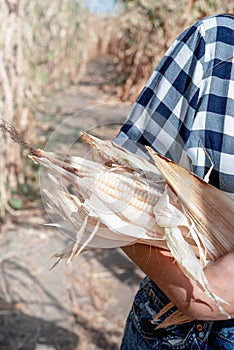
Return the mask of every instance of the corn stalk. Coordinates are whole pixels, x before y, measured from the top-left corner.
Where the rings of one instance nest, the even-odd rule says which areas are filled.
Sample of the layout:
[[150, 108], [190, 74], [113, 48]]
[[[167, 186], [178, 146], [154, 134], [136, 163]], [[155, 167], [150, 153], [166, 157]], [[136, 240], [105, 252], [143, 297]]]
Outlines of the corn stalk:
[[74, 0], [58, 0], [51, 2], [43, 0], [41, 1], [27, 1], [25, 8], [25, 18], [27, 19], [25, 25], [25, 54], [27, 65], [32, 83], [30, 87], [37, 96], [41, 93], [45, 86], [55, 89], [60, 89], [69, 84], [78, 82], [84, 70], [87, 59], [87, 45], [86, 41], [92, 33], [92, 29], [88, 28], [89, 16], [87, 12]]
[[[1, 106], [1, 114], [6, 115], [9, 122], [16, 124], [18, 129], [23, 133], [26, 131], [28, 122], [28, 112], [25, 106], [25, 101], [24, 97], [25, 89], [24, 71], [22, 47], [23, 34], [22, 33], [22, 24], [24, 12], [24, 0], [12, 1], [7, 1], [1, 0], [0, 4], [1, 8], [0, 53], [0, 83], [2, 91]], [[16, 145], [10, 145], [9, 140], [3, 136], [1, 139], [0, 160], [0, 216], [4, 216], [6, 208], [9, 212], [13, 212], [8, 203], [9, 198], [12, 190], [17, 188], [18, 184], [24, 182], [24, 176], [22, 170], [22, 164], [20, 161], [20, 148]]]
[[[87, 60], [87, 37], [92, 35], [92, 30], [88, 27], [89, 19], [87, 13], [76, 0], [58, 0], [50, 2], [44, 0], [40, 1], [18, 0], [0, 0], [0, 110], [0, 114], [10, 123], [16, 126], [21, 135], [29, 140], [34, 139], [35, 120], [33, 117], [36, 107], [42, 96], [51, 91], [79, 81]], [[0, 158], [0, 218], [4, 217], [7, 211], [15, 215], [17, 211], [13, 210], [22, 206], [21, 200], [17, 192], [25, 183], [29, 175], [30, 167], [26, 165], [25, 158], [17, 144], [12, 145], [4, 135], [1, 139]]]

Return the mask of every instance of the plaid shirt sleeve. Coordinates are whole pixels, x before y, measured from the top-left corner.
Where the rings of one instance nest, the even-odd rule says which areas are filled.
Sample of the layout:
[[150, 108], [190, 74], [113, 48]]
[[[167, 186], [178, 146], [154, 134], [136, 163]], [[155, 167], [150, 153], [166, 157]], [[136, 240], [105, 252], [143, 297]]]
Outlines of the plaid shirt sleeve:
[[[197, 22], [180, 35], [171, 46], [149, 79], [134, 105], [130, 114], [121, 129], [115, 141], [129, 149], [129, 140], [134, 141], [135, 148], [138, 144], [148, 145], [158, 152], [186, 167], [192, 166], [192, 171], [203, 178], [211, 166], [210, 158], [214, 164], [214, 169], [211, 174], [210, 181], [213, 185], [225, 191], [234, 193], [234, 17], [230, 15], [218, 15], [209, 17]], [[204, 149], [208, 152], [208, 158]], [[131, 150], [136, 152], [136, 148]]]

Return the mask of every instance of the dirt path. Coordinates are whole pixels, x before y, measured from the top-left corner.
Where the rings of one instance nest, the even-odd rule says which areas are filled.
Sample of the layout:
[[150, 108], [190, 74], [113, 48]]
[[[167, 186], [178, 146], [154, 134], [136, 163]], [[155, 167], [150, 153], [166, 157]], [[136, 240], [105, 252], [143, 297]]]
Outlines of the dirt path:
[[[63, 262], [50, 272], [49, 269], [54, 261], [51, 257], [54, 253], [61, 251], [69, 244], [69, 240], [57, 231], [43, 225], [48, 219], [43, 208], [39, 208], [28, 212], [8, 223], [0, 238], [0, 350], [95, 350], [99, 349], [108, 350], [118, 350], [126, 316], [130, 307], [131, 302], [142, 275], [119, 249], [104, 250], [96, 249], [86, 252], [69, 265]], [[90, 64], [88, 72], [79, 86], [72, 87], [49, 98], [45, 103], [51, 117], [45, 117], [39, 114], [40, 125], [63, 125], [57, 130], [56, 135], [50, 137], [49, 147], [69, 147], [73, 144], [79, 130], [90, 130], [96, 135], [106, 138], [113, 138], [116, 134], [120, 125], [127, 115], [130, 105], [119, 103], [112, 92], [107, 89], [112, 78], [112, 64], [105, 58], [101, 58], [97, 61]], [[77, 141], [79, 152], [85, 152]], [[46, 137], [42, 132], [41, 138]]]

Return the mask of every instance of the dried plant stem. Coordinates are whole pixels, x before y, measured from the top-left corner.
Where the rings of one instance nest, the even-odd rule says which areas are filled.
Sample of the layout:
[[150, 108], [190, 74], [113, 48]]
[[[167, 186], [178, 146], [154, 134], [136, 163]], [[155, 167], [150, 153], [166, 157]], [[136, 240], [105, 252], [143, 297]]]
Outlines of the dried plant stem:
[[[44, 92], [70, 84], [78, 82], [87, 62], [87, 36], [93, 37], [94, 32], [89, 25], [88, 14], [76, 0], [57, 0], [50, 2], [43, 0], [39, 1], [21, 0], [14, 1], [10, 0], [0, 0], [0, 7], [0, 110], [0, 114], [11, 124], [15, 125], [19, 133], [30, 140], [34, 139], [34, 123], [32, 119], [32, 112]], [[9, 208], [13, 205], [14, 195], [29, 176], [26, 170], [24, 158], [18, 145], [10, 143], [11, 141], [3, 135], [1, 139], [0, 158], [1, 175], [0, 180], [0, 216], [4, 217], [6, 211], [13, 211]], [[28, 145], [20, 143], [25, 147], [32, 151]], [[56, 110], [60, 106], [54, 106]], [[85, 31], [85, 40], [83, 35]]]

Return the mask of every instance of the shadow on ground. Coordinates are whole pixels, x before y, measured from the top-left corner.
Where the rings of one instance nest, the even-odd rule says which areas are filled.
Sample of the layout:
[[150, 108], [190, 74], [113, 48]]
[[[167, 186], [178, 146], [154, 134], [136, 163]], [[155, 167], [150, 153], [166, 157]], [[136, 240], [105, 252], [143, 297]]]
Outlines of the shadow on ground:
[[105, 268], [107, 270], [117, 279], [121, 282], [130, 287], [135, 286], [139, 283], [142, 278], [142, 274], [140, 272], [132, 262], [118, 249], [105, 249], [100, 250], [98, 248], [95, 252], [95, 257]]
[[135, 290], [141, 278], [137, 269], [119, 249], [93, 249], [84, 253], [71, 266], [62, 261], [54, 270], [48, 271], [53, 262], [49, 259], [53, 254], [66, 246], [68, 240], [55, 231], [49, 231], [46, 235], [36, 227], [27, 223], [19, 226], [20, 230], [9, 230], [1, 237], [0, 254], [0, 350], [97, 350], [118, 350], [126, 316], [130, 303], [130, 291]]
[[18, 310], [12, 311], [0, 311], [0, 349], [5, 350], [30, 350], [39, 349], [39, 345], [49, 346], [49, 348], [60, 350], [74, 350], [78, 348], [79, 338], [76, 334], [62, 327], [58, 326], [53, 322], [49, 322], [43, 319], [28, 315]]

